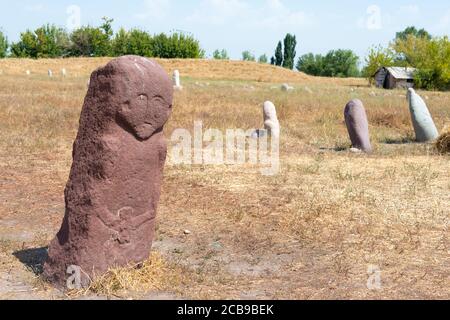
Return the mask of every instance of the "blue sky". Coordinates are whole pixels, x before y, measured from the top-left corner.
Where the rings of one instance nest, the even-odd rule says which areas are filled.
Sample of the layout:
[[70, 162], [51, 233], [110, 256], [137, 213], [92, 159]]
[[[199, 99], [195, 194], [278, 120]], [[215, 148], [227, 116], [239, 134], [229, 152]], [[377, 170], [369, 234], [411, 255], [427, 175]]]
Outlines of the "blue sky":
[[363, 57], [371, 45], [381, 44], [385, 45], [395, 36], [395, 32], [399, 31], [410, 25], [422, 26], [435, 35], [450, 35], [450, 0], [412, 1], [402, 0], [391, 1], [383, 0], [343, 0], [339, 1], [323, 0], [310, 1], [272, 0], [130, 0], [126, 1], [112, 0], [64, 0], [60, 1], [40, 0], [7, 1], [0, 0], [0, 27], [8, 36], [10, 40], [17, 40], [20, 32], [28, 28], [34, 28], [47, 22], [71, 28], [78, 23], [98, 25], [101, 17], [107, 16], [115, 19], [114, 26], [116, 30], [122, 26], [127, 28], [138, 27], [154, 33], [180, 30], [193, 33], [199, 40], [209, 56], [216, 48], [226, 48], [232, 58], [239, 59], [242, 51], [249, 50], [258, 56], [264, 53], [271, 56], [278, 41], [288, 32], [296, 34], [299, 44], [297, 50], [298, 55], [310, 52], [324, 53], [331, 49], [351, 49]]

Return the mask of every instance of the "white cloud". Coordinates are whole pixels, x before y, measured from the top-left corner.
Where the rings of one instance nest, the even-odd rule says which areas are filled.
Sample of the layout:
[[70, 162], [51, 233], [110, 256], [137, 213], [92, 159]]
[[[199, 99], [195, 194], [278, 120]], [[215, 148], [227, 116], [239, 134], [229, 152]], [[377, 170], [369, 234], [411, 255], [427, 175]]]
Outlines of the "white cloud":
[[154, 19], [158, 20], [162, 19], [166, 17], [170, 9], [171, 5], [169, 0], [145, 0], [144, 3], [144, 9], [142, 13], [139, 13], [135, 15], [135, 17], [142, 20], [149, 19]]
[[400, 6], [399, 10], [400, 14], [412, 15], [416, 15], [420, 14], [420, 8], [419, 6], [414, 4], [412, 4], [408, 5]]
[[185, 19], [189, 22], [217, 25], [223, 25], [234, 19], [245, 16], [249, 8], [248, 4], [246, 2], [239, 0], [203, 0], [200, 5], [198, 9], [191, 15]]
[[263, 27], [281, 27], [286, 26], [295, 27], [308, 26], [314, 24], [314, 16], [303, 11], [296, 11], [292, 10], [284, 5], [280, 0], [267, 0], [265, 5], [260, 12], [262, 17], [255, 21], [255, 25]]
[[450, 10], [449, 10], [440, 18], [437, 26], [436, 29], [442, 31], [447, 31], [447, 35], [450, 28]]
[[25, 5], [25, 9], [26, 11], [35, 12], [41, 12], [45, 10], [45, 5], [41, 3], [38, 3], [34, 4], [29, 4]]
[[191, 15], [187, 17], [187, 21], [196, 23], [218, 25], [222, 25], [231, 23], [235, 25], [250, 27], [258, 27], [277, 28], [287, 26], [303, 26], [312, 24], [314, 20], [313, 16], [302, 11], [295, 11], [290, 9], [283, 4], [281, 0], [266, 0], [262, 6], [256, 7], [242, 0], [203, 0], [201, 6]]

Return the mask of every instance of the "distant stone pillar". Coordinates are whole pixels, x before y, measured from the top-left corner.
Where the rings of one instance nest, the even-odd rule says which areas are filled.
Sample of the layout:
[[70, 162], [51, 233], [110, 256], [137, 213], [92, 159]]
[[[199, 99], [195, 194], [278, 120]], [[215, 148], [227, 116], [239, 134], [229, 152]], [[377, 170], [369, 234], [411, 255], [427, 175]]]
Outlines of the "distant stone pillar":
[[407, 94], [412, 121], [416, 136], [416, 142], [426, 142], [438, 139], [439, 134], [428, 108], [426, 104], [422, 98], [413, 90], [415, 89], [409, 88]]
[[83, 286], [112, 267], [126, 266], [131, 263], [139, 263], [148, 259], [154, 235], [156, 212], [160, 196], [163, 169], [166, 157], [167, 147], [163, 132], [163, 128], [170, 115], [172, 107], [173, 91], [172, 83], [163, 68], [153, 61], [138, 56], [125, 56], [113, 60], [104, 67], [97, 69], [91, 76], [90, 86], [82, 109], [78, 134], [74, 144], [72, 169], [65, 191], [66, 212], [61, 228], [56, 237], [49, 246], [49, 255], [44, 267], [44, 278], [59, 286], [66, 286], [69, 277], [75, 273]]
[[48, 71], [48, 75], [49, 77], [53, 77], [53, 71], [49, 69]]
[[354, 99], [347, 104], [345, 108], [345, 120], [349, 135], [352, 143], [352, 147], [360, 150], [367, 153], [371, 153], [372, 149], [369, 132], [369, 125], [365, 109], [362, 102], [358, 99]]
[[177, 90], [182, 90], [183, 87], [181, 86], [180, 75], [179, 71], [177, 70], [175, 70], [173, 74], [173, 81], [174, 89]]

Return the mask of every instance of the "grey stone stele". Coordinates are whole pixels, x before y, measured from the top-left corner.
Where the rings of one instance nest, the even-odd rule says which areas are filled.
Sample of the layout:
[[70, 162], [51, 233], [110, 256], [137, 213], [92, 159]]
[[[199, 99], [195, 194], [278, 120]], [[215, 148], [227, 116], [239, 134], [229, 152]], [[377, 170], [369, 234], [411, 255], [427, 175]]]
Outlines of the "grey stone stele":
[[352, 144], [352, 147], [360, 150], [364, 152], [368, 153], [372, 152], [372, 148], [370, 140], [369, 129], [369, 125], [365, 109], [363, 103], [359, 99], [354, 99], [349, 102], [346, 106], [344, 114], [346, 124]]
[[407, 94], [412, 121], [416, 136], [416, 142], [426, 142], [434, 140], [438, 138], [439, 134], [428, 108], [424, 100], [416, 93], [414, 89], [410, 88]]

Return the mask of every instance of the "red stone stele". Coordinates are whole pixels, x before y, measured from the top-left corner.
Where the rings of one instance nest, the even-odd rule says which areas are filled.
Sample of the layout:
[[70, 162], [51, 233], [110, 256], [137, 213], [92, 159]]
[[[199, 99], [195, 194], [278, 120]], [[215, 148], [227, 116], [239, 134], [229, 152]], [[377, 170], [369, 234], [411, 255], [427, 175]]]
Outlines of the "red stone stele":
[[167, 152], [166, 140], [163, 135], [163, 128], [171, 113], [173, 97], [172, 82], [162, 67], [152, 60], [135, 56], [125, 56], [113, 60], [92, 73], [89, 88], [81, 114], [78, 134], [73, 147], [73, 162], [65, 193], [66, 210], [61, 229], [50, 245], [48, 258], [44, 266], [44, 278], [58, 286], [65, 286], [69, 276], [68, 268], [75, 266], [82, 271], [82, 281], [85, 285], [96, 276], [103, 274], [110, 268], [145, 261], [149, 256], [154, 235], [156, 210], [159, 201], [163, 170]]

